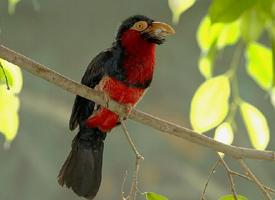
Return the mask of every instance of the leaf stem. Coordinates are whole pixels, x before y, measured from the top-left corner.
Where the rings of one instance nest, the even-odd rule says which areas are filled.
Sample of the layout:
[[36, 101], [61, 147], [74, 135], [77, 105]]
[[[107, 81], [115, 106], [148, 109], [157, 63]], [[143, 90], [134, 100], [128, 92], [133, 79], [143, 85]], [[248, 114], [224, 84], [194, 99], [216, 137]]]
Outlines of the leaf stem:
[[237, 111], [237, 109], [242, 100], [239, 93], [238, 83], [237, 72], [240, 62], [242, 54], [243, 46], [244, 45], [240, 42], [239, 42], [236, 47], [236, 48], [232, 57], [232, 60], [229, 69], [226, 73], [229, 78], [231, 82], [232, 90], [232, 94], [233, 100], [231, 104], [230, 114], [229, 115], [227, 119], [227, 120], [230, 124], [233, 120]]
[[5, 72], [5, 70], [1, 62], [0, 63], [0, 67], [2, 70], [4, 75], [7, 88], [7, 90], [10, 90], [9, 84], [7, 76]]

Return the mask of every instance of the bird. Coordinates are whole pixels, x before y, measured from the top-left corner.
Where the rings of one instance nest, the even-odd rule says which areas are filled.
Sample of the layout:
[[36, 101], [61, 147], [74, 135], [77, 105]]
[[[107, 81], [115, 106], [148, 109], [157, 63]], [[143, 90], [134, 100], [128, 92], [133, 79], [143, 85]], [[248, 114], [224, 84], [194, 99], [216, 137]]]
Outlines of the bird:
[[[150, 85], [152, 80], [155, 67], [155, 52], [156, 46], [162, 44], [165, 40], [166, 36], [175, 34], [175, 30], [168, 24], [154, 20], [144, 15], [134, 15], [124, 20], [119, 27], [114, 41], [111, 47], [99, 53], [89, 64], [82, 78], [81, 83], [89, 87], [104, 93], [106, 100], [111, 99], [129, 108], [129, 113], [143, 96]], [[75, 130], [78, 126], [78, 133], [74, 138], [71, 145], [71, 151], [60, 170], [58, 177], [58, 182], [61, 186], [65, 186], [72, 189], [77, 195], [91, 200], [94, 199], [100, 187], [102, 175], [102, 165], [104, 142], [107, 133], [120, 124], [120, 119], [118, 115], [108, 109], [80, 96], [76, 96], [69, 121], [69, 126], [70, 130]]]

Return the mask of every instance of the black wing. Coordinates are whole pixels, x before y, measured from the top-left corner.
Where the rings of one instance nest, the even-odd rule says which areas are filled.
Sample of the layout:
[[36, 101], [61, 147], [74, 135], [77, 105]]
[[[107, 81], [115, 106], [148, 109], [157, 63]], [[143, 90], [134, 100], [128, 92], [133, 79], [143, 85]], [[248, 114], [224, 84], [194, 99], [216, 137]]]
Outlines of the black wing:
[[[88, 66], [82, 78], [81, 83], [91, 88], [93, 88], [99, 83], [103, 76], [107, 73], [106, 70], [107, 69], [106, 64], [112, 63], [113, 58], [113, 54], [111, 50], [112, 49], [102, 52], [95, 57]], [[69, 123], [69, 126], [70, 130], [74, 130], [78, 125], [84, 122], [87, 118], [93, 114], [94, 109], [95, 105], [95, 102], [86, 99], [82, 97], [77, 95], [75, 99]]]

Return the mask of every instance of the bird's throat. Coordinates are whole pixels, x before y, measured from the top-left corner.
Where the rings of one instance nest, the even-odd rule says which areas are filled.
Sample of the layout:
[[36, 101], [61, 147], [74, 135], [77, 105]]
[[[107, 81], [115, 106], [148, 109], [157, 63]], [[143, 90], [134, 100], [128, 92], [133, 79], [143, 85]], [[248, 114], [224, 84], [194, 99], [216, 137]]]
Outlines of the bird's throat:
[[124, 33], [122, 37], [121, 44], [124, 50], [124, 59], [123, 66], [125, 71], [125, 75], [128, 83], [133, 84], [143, 84], [151, 80], [152, 79], [155, 63], [155, 51], [156, 45], [145, 40], [140, 36], [140, 34], [134, 31], [129, 30]]

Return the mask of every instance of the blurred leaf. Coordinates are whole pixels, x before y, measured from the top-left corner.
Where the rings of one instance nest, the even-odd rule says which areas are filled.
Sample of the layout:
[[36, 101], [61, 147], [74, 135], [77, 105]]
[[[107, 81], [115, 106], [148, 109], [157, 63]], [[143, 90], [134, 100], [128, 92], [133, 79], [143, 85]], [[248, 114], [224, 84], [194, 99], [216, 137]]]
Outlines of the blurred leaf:
[[149, 200], [167, 200], [169, 199], [161, 195], [151, 192], [147, 192], [146, 195], [146, 199]]
[[254, 43], [250, 43], [246, 50], [247, 69], [248, 73], [256, 82], [259, 86], [266, 90], [270, 89], [272, 85], [273, 74], [272, 65], [272, 57], [271, 50], [263, 45], [259, 44], [260, 43], [252, 42]]
[[200, 73], [205, 77], [203, 78], [208, 79], [212, 77], [213, 63], [211, 59], [206, 55], [207, 56], [201, 56], [199, 60], [199, 67]]
[[247, 9], [253, 6], [257, 1], [258, 0], [213, 0], [211, 4], [208, 12], [210, 16], [211, 20], [212, 23], [221, 22], [231, 22], [235, 20]]
[[[235, 200], [233, 196], [234, 195], [225, 195], [227, 196], [220, 197], [219, 200]], [[241, 195], [237, 195], [237, 199], [240, 200], [249, 200], [247, 198]]]
[[207, 79], [211, 78], [213, 74], [214, 63], [217, 52], [216, 44], [214, 43], [206, 53], [202, 53], [199, 60], [199, 69], [201, 74]]
[[7, 90], [5, 85], [0, 85], [0, 131], [5, 137], [5, 138], [9, 141], [13, 140], [16, 135], [18, 128], [19, 122], [17, 113], [19, 108], [19, 101], [18, 97], [14, 96], [14, 95], [11, 91]]
[[267, 20], [273, 20], [275, 16], [275, 1], [273, 0], [263, 0], [265, 1], [260, 0], [259, 2], [258, 0], [258, 4], [257, 6], [261, 15]]
[[9, 6], [8, 5], [8, 10], [9, 14], [14, 14], [15, 10], [15, 8], [18, 2], [19, 4], [20, 0], [8, 0]]
[[[7, 77], [9, 86], [10, 86], [11, 92], [15, 93], [19, 93], [21, 91], [23, 83], [23, 80], [21, 71], [19, 67], [11, 63], [0, 58], [0, 62], [4, 69]], [[0, 83], [4, 83], [4, 85], [6, 81], [4, 75], [3, 71], [0, 68]]]
[[271, 102], [274, 108], [275, 108], [275, 88], [271, 88], [273, 89], [270, 91]]
[[168, 0], [168, 3], [173, 15], [173, 19], [172, 20], [174, 24], [177, 24], [179, 21], [179, 17], [180, 19], [181, 14], [191, 7], [195, 2], [195, 0]]
[[228, 45], [232, 45], [236, 43], [238, 40], [240, 36], [239, 20], [235, 21], [234, 22], [225, 24], [224, 27], [221, 32], [218, 39], [217, 43], [217, 47], [220, 49]]
[[[216, 128], [214, 138], [215, 140], [226, 144], [231, 145], [233, 141], [234, 137], [233, 131], [231, 125], [227, 122], [225, 122], [221, 124]], [[222, 156], [225, 154], [222, 153], [218, 153]]]
[[224, 24], [226, 23], [219, 23], [211, 24], [211, 19], [207, 16], [205, 16], [202, 20], [199, 26], [197, 33], [197, 40], [200, 47], [203, 51], [207, 51], [214, 43], [217, 43], [217, 47], [220, 49], [228, 45], [232, 45], [232, 44], [236, 43], [239, 38], [240, 34], [239, 25], [239, 21], [233, 21], [235, 22]]
[[263, 31], [265, 23], [265, 22], [261, 16], [260, 15], [259, 11], [255, 9], [249, 9], [242, 15], [241, 20], [240, 26], [241, 32], [243, 38], [247, 43], [253, 41], [257, 40], [260, 36]]
[[229, 80], [227, 76], [221, 75], [208, 80], [201, 84], [195, 93], [191, 102], [191, 109], [190, 116], [192, 127], [197, 131], [201, 133], [209, 130], [220, 124], [226, 116], [228, 112], [228, 101], [230, 94], [230, 87]]
[[245, 102], [242, 102], [240, 106], [242, 116], [251, 142], [253, 147], [259, 150], [264, 150], [268, 144], [270, 136], [269, 129], [267, 121], [265, 117], [257, 108], [252, 105]]
[[216, 41], [222, 30], [224, 26], [224, 24], [223, 23], [219, 23], [212, 25], [211, 24], [210, 18], [207, 16], [205, 16], [200, 23], [197, 33], [197, 40], [200, 47], [203, 51], [208, 51], [211, 46]]

